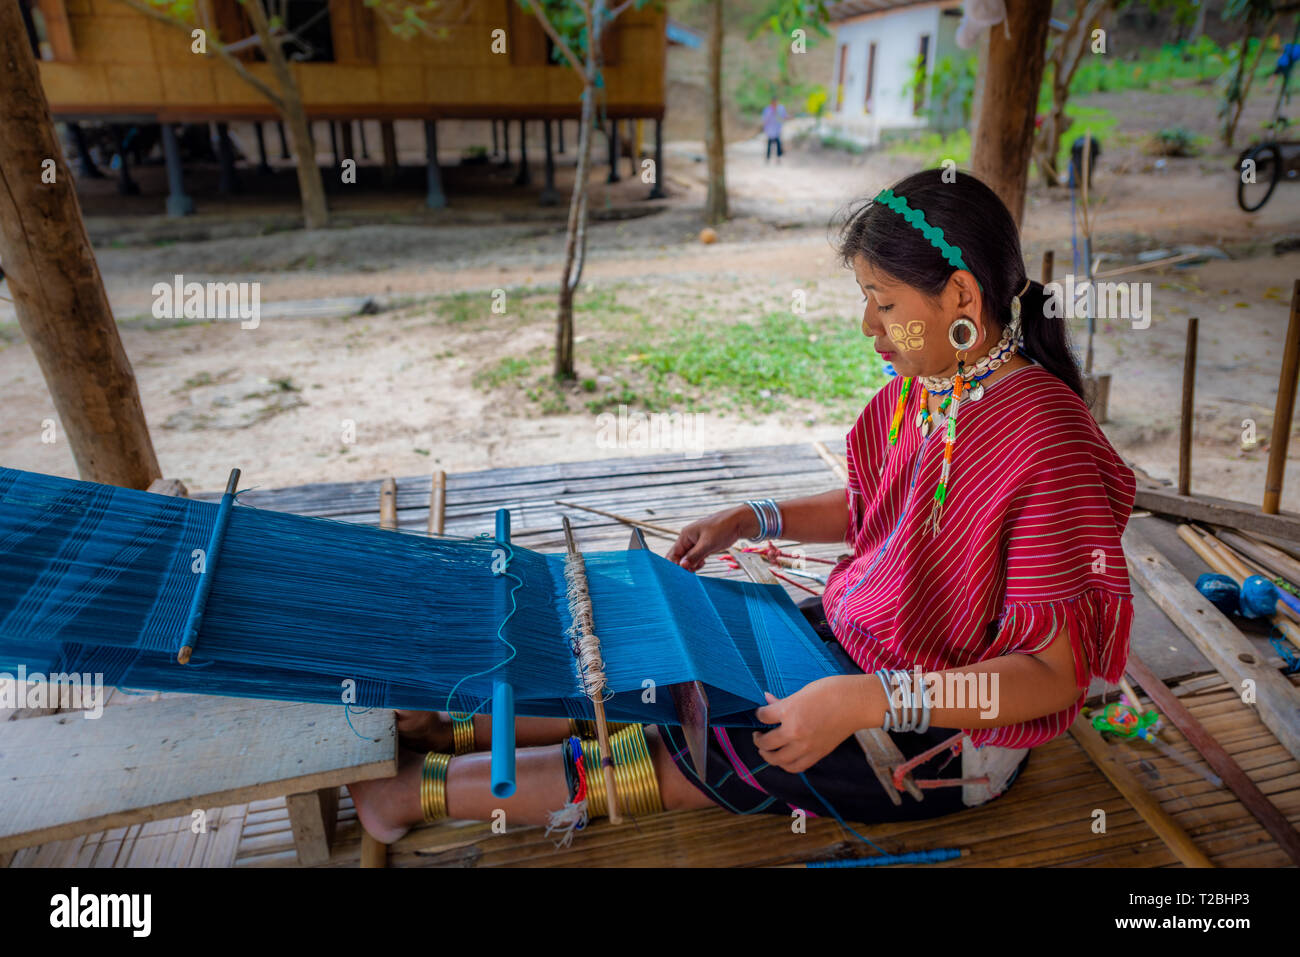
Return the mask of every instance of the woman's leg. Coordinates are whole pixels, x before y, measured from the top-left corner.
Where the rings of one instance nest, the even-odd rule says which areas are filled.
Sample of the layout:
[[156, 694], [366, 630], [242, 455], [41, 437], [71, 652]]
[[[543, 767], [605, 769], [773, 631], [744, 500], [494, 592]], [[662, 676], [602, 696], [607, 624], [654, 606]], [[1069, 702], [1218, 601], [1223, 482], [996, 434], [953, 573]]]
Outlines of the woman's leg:
[[[404, 745], [412, 749], [451, 752], [453, 748], [452, 720], [447, 712], [396, 710], [398, 734]], [[569, 720], [562, 718], [517, 718], [516, 723], [516, 744], [521, 747], [560, 742], [570, 734]], [[474, 750], [488, 750], [491, 745], [491, 718], [487, 715], [475, 715], [473, 719], [474, 731]]]
[[[518, 748], [516, 759], [517, 791], [508, 799], [495, 798], [491, 792], [491, 755], [485, 751], [451, 758], [447, 769], [446, 804], [448, 818], [489, 821], [497, 811], [504, 811], [507, 827], [546, 825], [551, 812], [562, 809], [569, 799], [562, 750], [557, 744]], [[404, 750], [399, 756], [398, 776], [361, 782], [349, 786], [361, 825], [378, 841], [391, 844], [424, 819], [419, 795], [424, 754]], [[676, 767], [655, 726], [645, 727], [646, 741], [657, 777], [664, 810], [677, 810], [715, 806], [697, 789], [689, 783]]]

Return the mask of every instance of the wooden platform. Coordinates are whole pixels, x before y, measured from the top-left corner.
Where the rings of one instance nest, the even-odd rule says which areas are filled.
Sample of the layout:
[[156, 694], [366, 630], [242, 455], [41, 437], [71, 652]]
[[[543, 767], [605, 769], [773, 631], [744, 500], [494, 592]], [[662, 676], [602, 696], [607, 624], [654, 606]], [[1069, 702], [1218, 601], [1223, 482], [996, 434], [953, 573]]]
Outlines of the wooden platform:
[[[491, 531], [496, 508], [511, 508], [513, 541], [544, 552], [563, 549], [560, 514], [569, 514], [583, 550], [623, 549], [628, 541], [625, 525], [553, 504], [560, 498], [674, 528], [746, 498], [811, 494], [838, 486], [831, 469], [809, 444], [702, 453], [693, 457], [665, 454], [447, 476], [446, 533], [466, 537]], [[969, 855], [941, 866], [1177, 866], [1173, 856], [1068, 735], [1034, 751], [1022, 780], [992, 805], [937, 821], [859, 828], [889, 852], [964, 847]], [[414, 830], [391, 848], [390, 866], [780, 865], [826, 857], [859, 855], [869, 850], [832, 820], [809, 820], [807, 834], [795, 834], [784, 816], [737, 817], [721, 810], [657, 815], [619, 828], [598, 821], [568, 849], [557, 850], [538, 828], [493, 835], [486, 824], [447, 822]], [[192, 835], [189, 817], [139, 824], [0, 854], [0, 866], [292, 866], [297, 862], [284, 799], [266, 799], [210, 811], [208, 835]], [[1133, 645], [1292, 822], [1300, 822], [1300, 767], [1156, 606], [1136, 589]], [[1143, 744], [1120, 744], [1132, 769], [1217, 865], [1286, 865], [1288, 859], [1233, 795]], [[378, 525], [380, 479], [248, 492], [241, 504]], [[402, 530], [423, 535], [428, 517], [430, 476], [397, 481], [398, 522]], [[359, 862], [360, 830], [344, 788], [331, 866], [354, 866]], [[1163, 521], [1135, 518], [1178, 568], [1193, 578], [1203, 567]], [[1172, 727], [1161, 736], [1180, 751], [1196, 755]], [[834, 558], [842, 549], [836, 545], [812, 545], [807, 554]], [[1253, 636], [1262, 660], [1278, 660], [1263, 636]], [[1094, 810], [1106, 811], [1106, 833], [1093, 833]], [[708, 572], [738, 578], [721, 561], [711, 561]], [[668, 538], [649, 534], [650, 546], [663, 553]], [[257, 474], [246, 471], [246, 484], [255, 485]], [[796, 599], [807, 593], [787, 588]]]

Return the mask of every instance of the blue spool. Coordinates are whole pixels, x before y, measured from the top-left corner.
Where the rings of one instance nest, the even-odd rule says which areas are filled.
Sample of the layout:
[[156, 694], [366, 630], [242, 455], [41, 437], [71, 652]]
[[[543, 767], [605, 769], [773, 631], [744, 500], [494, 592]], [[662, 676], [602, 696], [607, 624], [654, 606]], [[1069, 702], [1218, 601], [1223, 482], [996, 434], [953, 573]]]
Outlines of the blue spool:
[[1195, 586], [1198, 592], [1208, 599], [1224, 614], [1230, 616], [1239, 611], [1240, 588], [1235, 580], [1229, 576], [1217, 573], [1203, 573], [1197, 578]]
[[[493, 687], [492, 712], [491, 787], [494, 798], [507, 798], [513, 795], [516, 789], [516, 752], [514, 692], [512, 684], [502, 680], [496, 680]], [[510, 515], [508, 509], [499, 509], [496, 513], [496, 541], [508, 545], [510, 540]], [[509, 579], [502, 575], [501, 589], [498, 604], [498, 620], [502, 620], [509, 613], [510, 593]]]
[[1270, 617], [1275, 614], [1278, 590], [1270, 580], [1259, 575], [1252, 575], [1243, 582], [1240, 593], [1240, 608], [1243, 615], [1250, 618]]
[[220, 502], [216, 519], [204, 554], [203, 571], [191, 602], [182, 634], [181, 646], [177, 654], [177, 663], [186, 664], [190, 661], [202, 621], [215, 570], [215, 562], [224, 539], [240, 475], [240, 469], [233, 469], [229, 476], [226, 491]]

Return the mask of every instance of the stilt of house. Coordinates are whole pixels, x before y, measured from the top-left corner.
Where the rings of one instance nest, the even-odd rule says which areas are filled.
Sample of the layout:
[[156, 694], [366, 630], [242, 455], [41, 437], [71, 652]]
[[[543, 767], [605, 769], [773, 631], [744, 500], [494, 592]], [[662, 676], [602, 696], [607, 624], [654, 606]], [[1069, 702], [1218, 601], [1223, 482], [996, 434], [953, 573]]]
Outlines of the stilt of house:
[[180, 217], [193, 214], [195, 210], [192, 199], [185, 193], [183, 166], [173, 124], [163, 122], [160, 127], [166, 167], [169, 191], [166, 207], [168, 217]]
[[392, 187], [396, 182], [398, 170], [398, 162], [395, 137], [395, 130], [393, 121], [384, 119], [381, 123], [381, 140], [383, 159], [383, 164], [381, 176], [381, 183], [386, 188]]
[[121, 195], [127, 196], [140, 194], [140, 188], [130, 176], [129, 163], [125, 146], [125, 133], [122, 125], [114, 124], [112, 128], [119, 162], [117, 191]]
[[219, 167], [220, 172], [218, 189], [220, 193], [228, 195], [240, 192], [240, 186], [235, 166], [234, 148], [229, 136], [228, 123], [220, 122], [216, 124]]
[[545, 170], [545, 184], [539, 198], [540, 205], [547, 206], [558, 205], [560, 198], [555, 188], [555, 166], [552, 148], [552, 120], [544, 120]]
[[522, 119], [519, 122], [520, 148], [520, 165], [514, 183], [519, 186], [531, 186], [531, 174], [528, 162], [526, 144], [526, 121]]
[[437, 156], [436, 120], [424, 120], [426, 148], [427, 188], [426, 203], [427, 208], [444, 208], [447, 204], [447, 200], [443, 190]]
[[502, 120], [501, 124], [503, 144], [503, 150], [500, 162], [500, 166], [508, 166], [510, 162], [510, 149], [509, 126], [508, 120]]
[[566, 150], [565, 146], [564, 129], [564, 119], [557, 120], [558, 132], [558, 154], [564, 154]]
[[490, 156], [495, 157], [499, 154], [499, 145], [497, 123], [495, 119], [490, 119], [492, 148]]
[[340, 123], [341, 129], [342, 159], [355, 159], [356, 155], [354, 149], [353, 121], [347, 120]]
[[269, 163], [266, 148], [264, 130], [262, 121], [253, 123], [256, 135], [259, 157], [258, 173], [264, 175], [272, 173], [273, 171]]
[[653, 184], [648, 198], [653, 199], [665, 198], [666, 194], [662, 186], [664, 173], [663, 166], [663, 152], [662, 119], [655, 119], [654, 173]]
[[618, 134], [618, 121], [611, 119], [609, 123], [609, 130], [607, 136], [609, 151], [609, 172], [606, 183], [616, 183], [620, 181], [618, 166], [619, 141]]
[[361, 158], [365, 160], [370, 160], [365, 131], [365, 119], [357, 120], [357, 132], [360, 140]]
[[285, 129], [282, 121], [277, 121], [276, 125], [278, 133], [280, 145], [280, 160], [286, 160], [290, 159], [290, 154]]
[[78, 154], [78, 163], [80, 175], [87, 178], [104, 178], [104, 174], [95, 164], [89, 152], [85, 139], [84, 132], [79, 123], [67, 122], [66, 127]]
[[333, 163], [336, 171], [340, 168], [342, 158], [340, 154], [340, 149], [337, 128], [337, 124], [333, 121], [329, 121], [328, 126], [330, 134], [330, 141], [333, 158]]

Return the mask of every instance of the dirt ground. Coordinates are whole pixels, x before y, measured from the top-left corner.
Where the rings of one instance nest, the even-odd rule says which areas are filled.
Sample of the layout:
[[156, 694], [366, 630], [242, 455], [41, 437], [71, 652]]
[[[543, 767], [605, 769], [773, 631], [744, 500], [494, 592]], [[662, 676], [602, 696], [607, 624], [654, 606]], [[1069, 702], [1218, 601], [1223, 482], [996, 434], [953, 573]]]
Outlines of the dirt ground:
[[[101, 270], [136, 374], [163, 473], [199, 490], [220, 488], [230, 467], [242, 467], [247, 487], [537, 464], [636, 453], [636, 449], [606, 448], [593, 414], [542, 415], [509, 392], [476, 387], [474, 375], [500, 358], [547, 346], [554, 335], [550, 317], [493, 316], [491, 290], [555, 286], [563, 244], [562, 210], [539, 210], [526, 194], [506, 204], [499, 195], [513, 170], [491, 166], [447, 170], [452, 209], [426, 215], [415, 192], [386, 199], [389, 212], [378, 216], [354, 196], [335, 197], [339, 225], [324, 232], [274, 231], [274, 217], [292, 211], [292, 197], [206, 201], [204, 214], [181, 224], [193, 237], [158, 238], [177, 224], [152, 216], [121, 217], [110, 201], [84, 200]], [[1103, 270], [1131, 264], [1139, 251], [1188, 243], [1221, 247], [1234, 257], [1188, 268], [1162, 268], [1128, 276], [1152, 282], [1153, 321], [1147, 330], [1102, 321], [1095, 342], [1097, 371], [1112, 375], [1108, 436], [1121, 452], [1156, 476], [1173, 477], [1177, 459], [1178, 398], [1186, 317], [1201, 316], [1194, 488], [1243, 501], [1259, 501], [1292, 281], [1300, 274], [1300, 252], [1274, 253], [1274, 242], [1295, 235], [1300, 219], [1300, 190], [1284, 184], [1263, 211], [1250, 216], [1235, 208], [1232, 175], [1221, 156], [1169, 160], [1161, 170], [1132, 143], [1108, 150], [1097, 173], [1093, 231]], [[686, 299], [703, 315], [737, 317], [789, 307], [792, 289], [807, 290], [810, 311], [856, 325], [861, 303], [849, 275], [836, 264], [827, 224], [835, 210], [916, 168], [916, 161], [881, 153], [860, 157], [822, 151], [790, 151], [781, 165], [766, 164], [756, 138], [731, 144], [727, 171], [733, 214], [714, 246], [697, 242], [704, 167], [699, 143], [673, 141], [665, 164], [670, 200], [650, 203], [637, 179], [597, 187], [583, 295], [610, 289], [621, 301]], [[10, 304], [0, 300], [0, 464], [56, 474], [77, 474], [62, 436], [47, 444], [43, 421], [57, 417], [31, 352], [16, 329]], [[386, 308], [377, 315], [266, 319], [253, 331], [232, 322], [181, 324], [149, 320], [153, 285], [177, 274], [189, 281], [259, 282], [264, 311], [343, 296], [377, 297]], [[801, 411], [747, 418], [710, 412], [697, 417], [696, 445], [705, 448], [836, 439], [851, 423]], [[1069, 193], [1033, 186], [1025, 217], [1024, 250], [1034, 276], [1045, 248], [1055, 250], [1058, 276], [1071, 263]], [[453, 292], [469, 292], [470, 321], [449, 324], [426, 299]], [[1135, 135], [1148, 125], [1159, 100], [1129, 104], [1126, 122]], [[1289, 468], [1283, 507], [1300, 512], [1300, 470]], [[596, 335], [579, 323], [578, 367]], [[1247, 452], [1241, 443], [1252, 422], [1261, 443]], [[559, 171], [562, 193], [572, 168]]]

